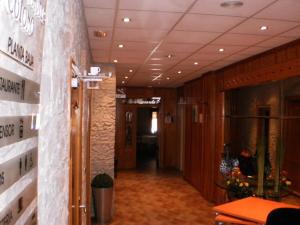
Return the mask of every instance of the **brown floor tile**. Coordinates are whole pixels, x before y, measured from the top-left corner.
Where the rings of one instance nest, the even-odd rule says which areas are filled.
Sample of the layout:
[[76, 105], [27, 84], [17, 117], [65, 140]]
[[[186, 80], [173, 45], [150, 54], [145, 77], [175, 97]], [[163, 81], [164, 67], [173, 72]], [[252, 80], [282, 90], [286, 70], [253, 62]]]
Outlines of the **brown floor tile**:
[[197, 190], [196, 190], [181, 178], [181, 176], [175, 173], [161, 173], [129, 171], [119, 172], [116, 180], [115, 191], [116, 189], [115, 210], [114, 221], [109, 225], [207, 225], [214, 224], [214, 218], [212, 210], [212, 205], [203, 199]]

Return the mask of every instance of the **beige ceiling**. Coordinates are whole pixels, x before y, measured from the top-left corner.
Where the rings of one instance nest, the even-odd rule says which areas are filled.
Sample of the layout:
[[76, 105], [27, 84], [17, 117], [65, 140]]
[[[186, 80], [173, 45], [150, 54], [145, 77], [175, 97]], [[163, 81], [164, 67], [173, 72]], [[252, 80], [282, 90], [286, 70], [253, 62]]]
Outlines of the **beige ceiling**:
[[[190, 80], [199, 77], [206, 72], [218, 69], [270, 49], [300, 38], [300, 0], [243, 0], [244, 6], [237, 8], [224, 8], [219, 5], [226, 0], [83, 0], [93, 59], [95, 63], [112, 63], [114, 59], [119, 60], [116, 64], [118, 85], [132, 86], [177, 87]], [[108, 35], [104, 38], [98, 38], [94, 36], [94, 31], [105, 31]], [[130, 17], [131, 23], [125, 23], [121, 20], [125, 17]], [[263, 31], [259, 30], [262, 25], [268, 26], [268, 30]], [[171, 54], [175, 57], [168, 59], [167, 54]], [[118, 44], [123, 44], [125, 48], [118, 48]], [[220, 48], [224, 48], [224, 52], [219, 52]], [[153, 81], [154, 76], [160, 76]], [[198, 61], [198, 65], [193, 64]], [[128, 71], [132, 69], [132, 74]], [[178, 71], [182, 71], [179, 75]]]

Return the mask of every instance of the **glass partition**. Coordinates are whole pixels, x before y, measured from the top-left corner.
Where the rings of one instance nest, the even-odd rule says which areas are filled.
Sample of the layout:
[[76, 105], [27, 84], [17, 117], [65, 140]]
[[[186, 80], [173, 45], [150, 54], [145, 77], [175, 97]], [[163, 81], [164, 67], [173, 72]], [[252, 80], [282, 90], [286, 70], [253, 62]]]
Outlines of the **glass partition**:
[[[263, 85], [246, 87], [229, 91], [225, 93], [225, 138], [224, 157], [228, 162], [233, 159], [237, 159], [239, 164], [239, 170], [233, 172], [231, 168], [231, 174], [223, 174], [227, 177], [235, 173], [245, 178], [244, 183], [235, 185], [253, 185], [251, 194], [261, 195], [265, 197], [275, 196], [277, 199], [282, 194], [282, 190], [288, 188], [295, 191], [300, 192], [300, 90], [300, 77], [295, 77], [284, 81], [272, 82]], [[234, 181], [229, 179], [229, 183]], [[231, 165], [233, 169], [235, 165]]]

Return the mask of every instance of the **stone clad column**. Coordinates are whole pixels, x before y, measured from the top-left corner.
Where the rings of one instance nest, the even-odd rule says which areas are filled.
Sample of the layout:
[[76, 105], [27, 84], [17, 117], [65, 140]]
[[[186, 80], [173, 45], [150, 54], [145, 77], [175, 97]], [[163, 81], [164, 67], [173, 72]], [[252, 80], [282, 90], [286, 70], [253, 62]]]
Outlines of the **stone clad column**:
[[90, 61], [90, 55], [85, 52], [89, 51], [87, 35], [87, 30], [83, 13], [82, 0], [49, 0], [47, 3], [47, 16], [45, 26], [45, 33], [43, 55], [43, 63], [41, 85], [41, 101], [40, 110], [41, 120], [39, 142], [38, 196], [38, 217], [40, 225], [68, 225], [69, 209], [69, 191], [70, 147], [70, 86], [69, 88], [70, 76], [69, 71], [71, 57], [83, 71], [85, 65], [79, 65], [83, 61], [81, 57], [87, 57]]
[[115, 148], [114, 150], [115, 142], [115, 123], [116, 101], [116, 81], [115, 70], [114, 65], [108, 64], [104, 64], [99, 66], [101, 67], [103, 72], [113, 72], [112, 78], [105, 79], [104, 81], [100, 83], [100, 90], [93, 90], [92, 102], [91, 123], [91, 173], [92, 179], [98, 172], [105, 172], [114, 177], [114, 162]]

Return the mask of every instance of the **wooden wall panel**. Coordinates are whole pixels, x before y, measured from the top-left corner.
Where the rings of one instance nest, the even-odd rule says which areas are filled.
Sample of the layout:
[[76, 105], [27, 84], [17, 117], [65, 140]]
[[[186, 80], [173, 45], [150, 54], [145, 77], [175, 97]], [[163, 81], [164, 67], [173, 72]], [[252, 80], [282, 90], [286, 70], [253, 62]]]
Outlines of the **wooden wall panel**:
[[219, 78], [220, 90], [224, 90], [223, 91], [246, 86], [255, 85], [267, 82], [280, 80], [295, 76], [299, 76], [300, 72], [300, 39], [296, 41], [272, 50], [253, 57], [220, 70], [216, 72]]
[[[264, 83], [272, 81], [281, 80], [296, 76], [300, 76], [300, 38], [299, 40], [250, 58], [227, 67], [218, 71], [209, 73], [198, 79], [190, 82], [184, 85], [184, 95], [186, 102], [186, 129], [184, 178], [199, 190], [203, 197], [210, 201], [218, 203], [224, 201], [224, 191], [216, 185], [222, 178], [219, 172], [219, 166], [224, 144], [224, 138], [230, 134], [224, 134], [225, 116], [224, 118], [225, 96], [225, 91], [232, 89]], [[203, 123], [195, 125], [192, 121], [192, 104], [197, 104], [199, 108], [199, 113], [203, 115]]]
[[[209, 200], [213, 199], [214, 178], [215, 164], [214, 159], [215, 147], [215, 143], [214, 139], [215, 135], [215, 93], [216, 83], [214, 74], [195, 81], [186, 85], [184, 94], [186, 101], [186, 140], [185, 168], [184, 175], [185, 179], [198, 189], [205, 198]], [[194, 122], [192, 110], [196, 105], [198, 108], [198, 122]]]

